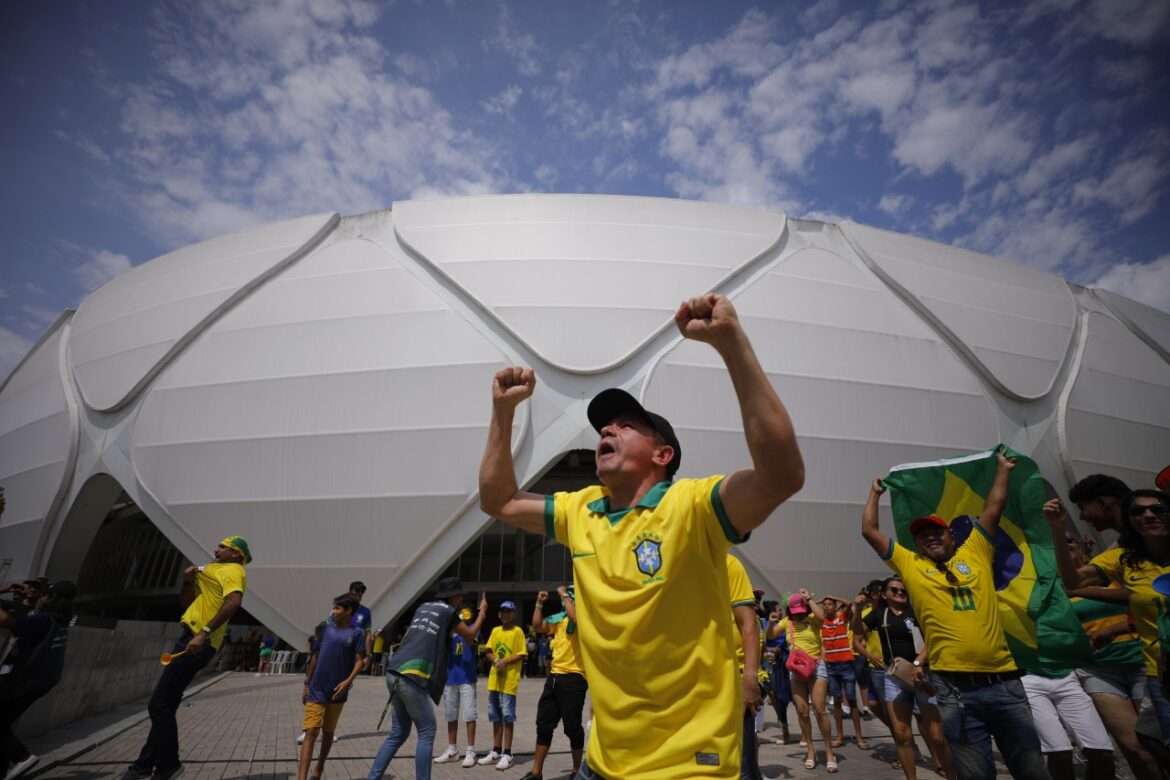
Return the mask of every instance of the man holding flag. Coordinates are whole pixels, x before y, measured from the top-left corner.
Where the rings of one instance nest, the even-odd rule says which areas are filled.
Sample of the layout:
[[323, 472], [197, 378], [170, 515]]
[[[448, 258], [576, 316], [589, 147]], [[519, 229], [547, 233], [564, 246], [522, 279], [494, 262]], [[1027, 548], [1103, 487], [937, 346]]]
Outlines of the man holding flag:
[[1008, 495], [1008, 481], [1016, 462], [996, 451], [996, 474], [978, 518], [963, 544], [957, 544], [950, 523], [936, 514], [920, 515], [908, 525], [916, 549], [912, 551], [882, 533], [878, 523], [878, 502], [886, 487], [880, 479], [873, 482], [863, 514], [862, 534], [871, 546], [904, 581], [928, 643], [930, 675], [920, 668], [916, 676], [918, 684], [935, 687], [945, 736], [952, 749], [955, 769], [960, 780], [989, 780], [996, 775], [990, 740], [994, 738], [1015, 780], [1049, 780], [1017, 665], [1006, 641], [996, 593], [995, 570], [995, 540]]

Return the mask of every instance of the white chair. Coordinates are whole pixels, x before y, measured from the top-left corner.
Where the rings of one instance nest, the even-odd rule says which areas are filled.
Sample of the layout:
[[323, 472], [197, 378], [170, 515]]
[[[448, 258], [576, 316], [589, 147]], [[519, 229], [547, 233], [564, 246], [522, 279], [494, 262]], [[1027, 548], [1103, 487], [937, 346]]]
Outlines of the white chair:
[[292, 651], [277, 651], [271, 656], [269, 670], [269, 674], [282, 674], [288, 672], [291, 664]]

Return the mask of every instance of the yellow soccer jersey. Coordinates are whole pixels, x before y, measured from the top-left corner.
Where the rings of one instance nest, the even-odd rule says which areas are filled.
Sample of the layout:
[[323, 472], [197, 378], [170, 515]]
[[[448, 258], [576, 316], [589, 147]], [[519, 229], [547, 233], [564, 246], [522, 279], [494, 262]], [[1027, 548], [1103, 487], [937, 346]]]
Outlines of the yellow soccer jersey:
[[494, 660], [488, 677], [488, 690], [514, 695], [518, 692], [521, 676], [521, 662], [510, 664], [502, 673], [495, 668], [494, 661], [499, 661], [517, 654], [527, 656], [527, 640], [523, 629], [515, 625], [509, 629], [499, 626], [494, 627], [485, 645], [494, 653]]
[[566, 612], [561, 612], [546, 619], [546, 621], [553, 629], [550, 643], [551, 655], [551, 663], [550, 670], [551, 674], [584, 674], [580, 661], [578, 634], [576, 624], [571, 634], [569, 630], [570, 624], [576, 622], [570, 620]]
[[985, 530], [977, 522], [968, 538], [945, 564], [955, 577], [950, 581], [931, 559], [908, 550], [892, 540], [885, 562], [902, 578], [929, 648], [929, 662], [932, 669], [940, 671], [983, 672], [992, 673], [1016, 670], [1016, 665], [1005, 641], [992, 572], [994, 548]]
[[[865, 637], [865, 642], [866, 648], [870, 654], [879, 659], [883, 659], [884, 654], [881, 645], [880, 635], [875, 631], [867, 631]], [[873, 611], [873, 607], [866, 605], [861, 612], [861, 618], [863, 621], [868, 614]]]
[[1124, 552], [1123, 548], [1115, 546], [1095, 556], [1090, 560], [1090, 564], [1097, 568], [1109, 581], [1122, 583], [1122, 570], [1121, 557]]
[[[246, 589], [246, 573], [243, 565], [235, 562], [213, 562], [200, 567], [195, 579], [196, 597], [182, 615], [181, 622], [197, 633], [212, 620], [222, 607], [225, 597], [234, 592], [244, 593]], [[217, 649], [222, 645], [227, 627], [226, 622], [210, 634], [211, 645]]]
[[592, 692], [594, 717], [588, 752], [590, 766], [603, 776], [628, 780], [676, 780], [680, 778], [739, 778], [743, 701], [735, 663], [726, 556], [732, 544], [746, 540], [734, 531], [718, 495], [722, 476], [659, 483], [628, 510], [611, 511], [607, 494], [601, 485], [548, 497], [546, 504], [546, 533], [571, 549], [579, 601], [577, 605], [582, 663]]
[[734, 615], [734, 608], [738, 606], [748, 606], [754, 609], [755, 603], [753, 587], [745, 568], [741, 561], [733, 555], [727, 554], [726, 561], [730, 591], [730, 605], [733, 611], [733, 618], [735, 646], [737, 669], [742, 670], [745, 660], [742, 635]]
[[778, 625], [778, 630], [782, 632], [784, 636], [789, 637], [790, 645], [802, 650], [816, 659], [820, 659], [823, 653], [821, 633], [822, 622], [815, 615], [810, 613], [806, 618], [799, 620], [794, 620], [788, 617], [783, 618]]
[[1156, 677], [1158, 673], [1158, 661], [1161, 650], [1158, 627], [1158, 615], [1170, 613], [1170, 599], [1156, 592], [1152, 584], [1157, 577], [1163, 574], [1170, 574], [1170, 565], [1160, 566], [1148, 561], [1144, 561], [1136, 565], [1121, 564], [1122, 584], [1130, 593], [1129, 609], [1141, 643], [1147, 676]]

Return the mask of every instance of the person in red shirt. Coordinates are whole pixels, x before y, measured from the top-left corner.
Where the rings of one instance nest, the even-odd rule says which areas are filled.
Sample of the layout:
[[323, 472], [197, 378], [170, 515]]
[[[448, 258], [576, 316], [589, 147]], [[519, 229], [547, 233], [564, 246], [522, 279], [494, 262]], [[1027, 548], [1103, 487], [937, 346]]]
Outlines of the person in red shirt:
[[821, 629], [823, 656], [827, 671], [830, 696], [834, 699], [833, 715], [837, 736], [833, 742], [833, 747], [844, 746], [843, 715], [851, 714], [856, 742], [860, 749], [869, 749], [862, 732], [861, 717], [856, 700], [856, 682], [850, 623], [851, 604], [846, 600], [826, 595], [821, 601], [825, 616]]

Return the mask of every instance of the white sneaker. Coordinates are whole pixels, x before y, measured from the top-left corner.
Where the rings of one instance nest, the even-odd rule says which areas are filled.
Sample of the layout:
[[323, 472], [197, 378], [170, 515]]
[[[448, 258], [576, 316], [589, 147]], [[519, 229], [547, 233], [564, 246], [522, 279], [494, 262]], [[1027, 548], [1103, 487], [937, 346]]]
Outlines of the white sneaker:
[[5, 777], [5, 780], [13, 780], [29, 770], [38, 763], [40, 757], [30, 754], [28, 758], [14, 764], [10, 768], [8, 773]]
[[434, 759], [434, 764], [443, 764], [458, 758], [458, 751], [457, 747], [453, 745], [449, 745], [439, 756]]
[[502, 755], [493, 749], [484, 756], [478, 759], [477, 763], [480, 765], [488, 765], [496, 763]]
[[500, 770], [506, 770], [511, 768], [513, 764], [513, 755], [506, 753], [500, 757], [495, 769]]
[[462, 762], [462, 768], [470, 768], [476, 766], [476, 752], [471, 748], [468, 749]]

